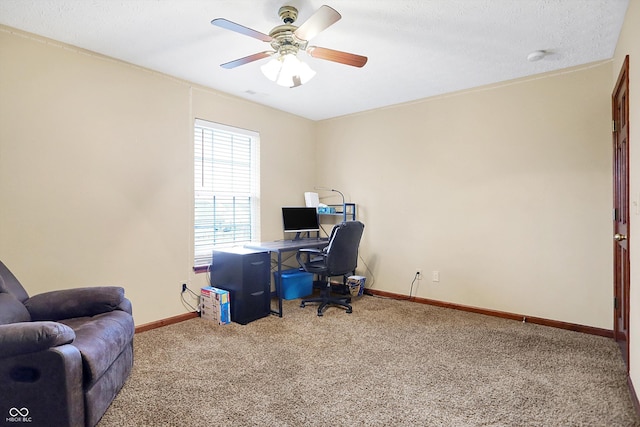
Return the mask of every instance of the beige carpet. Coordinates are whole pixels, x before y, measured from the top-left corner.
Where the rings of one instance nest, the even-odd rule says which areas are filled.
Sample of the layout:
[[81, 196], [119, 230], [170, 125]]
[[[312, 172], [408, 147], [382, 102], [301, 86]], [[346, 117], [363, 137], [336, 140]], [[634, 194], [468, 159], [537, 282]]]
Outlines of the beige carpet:
[[242, 325], [217, 326], [200, 318], [135, 335], [135, 367], [129, 380], [103, 418], [98, 427], [153, 426], [543, 426], [640, 426], [628, 393], [624, 368], [618, 348], [611, 339], [409, 302], [365, 296], [354, 302], [354, 312], [348, 315], [340, 308], [329, 308], [324, 317], [317, 317], [315, 307], [298, 308], [298, 301], [285, 301], [283, 319], [273, 316]]

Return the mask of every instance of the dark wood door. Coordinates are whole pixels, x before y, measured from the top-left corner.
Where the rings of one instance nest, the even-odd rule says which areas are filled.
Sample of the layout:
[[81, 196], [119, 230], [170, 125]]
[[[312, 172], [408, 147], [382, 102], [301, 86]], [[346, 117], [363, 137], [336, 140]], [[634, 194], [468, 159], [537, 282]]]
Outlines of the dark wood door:
[[620, 347], [626, 364], [629, 370], [629, 322], [630, 300], [629, 293], [630, 287], [629, 228], [629, 99], [629, 79], [629, 56], [625, 60], [612, 95], [613, 133], [613, 145], [614, 223], [613, 229], [614, 235], [614, 336]]

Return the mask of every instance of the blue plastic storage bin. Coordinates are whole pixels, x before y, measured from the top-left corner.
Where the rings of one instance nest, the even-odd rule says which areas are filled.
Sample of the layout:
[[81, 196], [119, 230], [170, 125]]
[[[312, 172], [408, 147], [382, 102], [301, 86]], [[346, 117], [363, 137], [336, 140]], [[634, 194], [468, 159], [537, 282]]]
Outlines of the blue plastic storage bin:
[[[313, 293], [313, 274], [298, 269], [282, 270], [282, 283], [281, 290], [283, 299], [288, 300], [305, 297]], [[274, 275], [277, 284], [280, 279], [277, 270]]]

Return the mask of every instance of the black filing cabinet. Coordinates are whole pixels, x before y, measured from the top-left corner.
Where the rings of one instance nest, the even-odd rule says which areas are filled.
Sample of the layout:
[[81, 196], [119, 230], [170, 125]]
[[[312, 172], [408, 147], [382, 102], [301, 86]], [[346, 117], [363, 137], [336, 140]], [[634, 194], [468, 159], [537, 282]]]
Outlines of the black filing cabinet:
[[252, 321], [270, 315], [270, 253], [241, 248], [231, 248], [224, 250], [214, 250], [210, 272], [210, 282], [212, 286], [229, 291], [230, 300], [231, 320], [237, 323], [246, 324]]

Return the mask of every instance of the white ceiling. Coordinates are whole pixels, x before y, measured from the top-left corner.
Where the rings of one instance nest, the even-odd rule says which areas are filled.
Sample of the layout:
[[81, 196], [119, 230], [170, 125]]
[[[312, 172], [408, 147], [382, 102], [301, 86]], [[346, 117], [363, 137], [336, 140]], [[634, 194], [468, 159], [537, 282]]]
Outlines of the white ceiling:
[[[314, 120], [319, 120], [382, 107], [536, 74], [612, 58], [629, 0], [0, 0], [0, 23], [96, 52]], [[221, 17], [264, 33], [281, 24], [277, 9], [286, 4], [299, 8], [298, 27], [323, 4], [331, 5], [343, 18], [315, 37], [312, 44], [367, 56], [370, 60], [362, 69], [312, 58], [303, 51], [298, 55], [318, 73], [308, 84], [292, 89], [281, 87], [263, 77], [260, 68], [265, 59], [230, 70], [222, 69], [219, 64], [271, 48], [265, 42], [211, 25], [212, 19]], [[536, 63], [527, 61], [527, 55], [534, 50], [547, 50], [552, 53]]]

